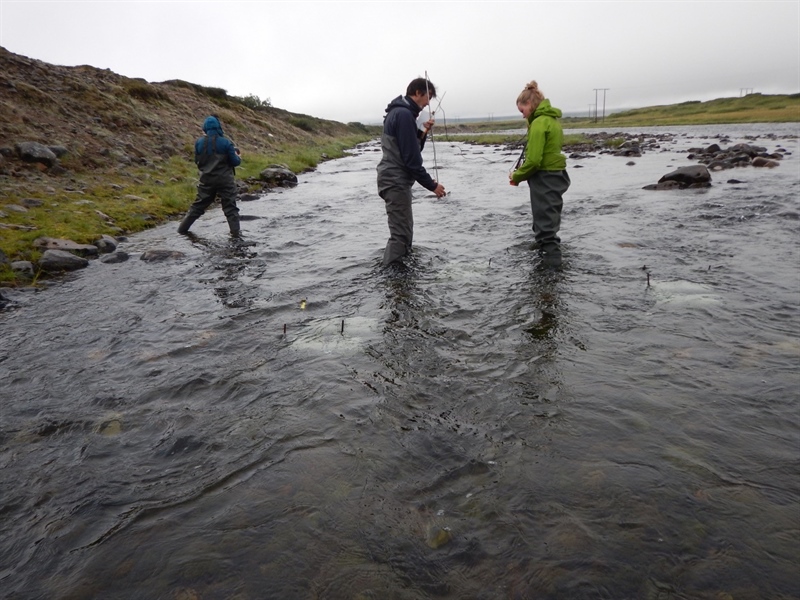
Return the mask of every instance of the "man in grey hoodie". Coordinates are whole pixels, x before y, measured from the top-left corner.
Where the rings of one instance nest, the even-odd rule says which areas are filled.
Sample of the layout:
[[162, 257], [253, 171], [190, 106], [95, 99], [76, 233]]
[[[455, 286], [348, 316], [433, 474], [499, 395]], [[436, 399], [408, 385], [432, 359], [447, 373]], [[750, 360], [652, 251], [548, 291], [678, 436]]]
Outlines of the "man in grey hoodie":
[[421, 153], [428, 131], [433, 125], [433, 120], [427, 121], [425, 131], [417, 129], [416, 120], [422, 109], [429, 105], [431, 99], [436, 97], [435, 86], [425, 78], [416, 78], [407, 86], [406, 96], [398, 96], [387, 105], [381, 142], [382, 157], [377, 167], [377, 180], [379, 194], [385, 201], [390, 236], [385, 249], [382, 264], [386, 266], [401, 259], [410, 251], [413, 237], [412, 188], [415, 181], [441, 198], [446, 194], [444, 187], [430, 176], [424, 168]]

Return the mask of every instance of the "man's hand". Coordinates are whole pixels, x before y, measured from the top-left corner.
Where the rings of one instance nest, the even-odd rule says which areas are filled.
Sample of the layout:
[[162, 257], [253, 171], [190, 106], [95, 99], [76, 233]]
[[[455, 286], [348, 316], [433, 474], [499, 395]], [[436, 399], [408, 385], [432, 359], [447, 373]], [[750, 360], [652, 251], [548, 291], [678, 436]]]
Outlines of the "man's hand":
[[431, 120], [426, 121], [423, 126], [426, 133], [430, 131], [434, 125], [435, 124], [435, 120], [433, 119], [429, 119]]
[[510, 172], [508, 176], [509, 178], [509, 184], [512, 186], [518, 186], [518, 183], [514, 182], [513, 179], [513, 174], [511, 173]]
[[439, 183], [437, 182], [436, 188], [433, 191], [437, 198], [441, 198], [445, 196], [446, 194], [445, 188]]

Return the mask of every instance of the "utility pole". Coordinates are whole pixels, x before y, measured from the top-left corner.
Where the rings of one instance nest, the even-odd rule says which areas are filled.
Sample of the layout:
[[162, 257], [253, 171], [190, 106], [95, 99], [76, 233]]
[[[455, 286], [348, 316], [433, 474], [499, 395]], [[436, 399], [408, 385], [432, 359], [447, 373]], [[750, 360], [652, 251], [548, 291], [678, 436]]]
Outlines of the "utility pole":
[[753, 93], [754, 89], [752, 88], [740, 88], [740, 97], [742, 97]]
[[595, 112], [594, 121], [597, 122], [597, 115], [598, 95], [598, 91], [600, 90], [596, 88], [594, 89], [595, 93], [595, 101], [594, 105], [595, 107]]
[[[606, 92], [610, 90], [610, 88], [599, 88], [594, 90], [596, 93], [596, 103], [597, 101], [597, 92], [599, 91], [603, 91], [603, 105], [602, 120], [604, 123], [605, 112]], [[596, 117], [595, 119], [595, 123], [597, 121]]]

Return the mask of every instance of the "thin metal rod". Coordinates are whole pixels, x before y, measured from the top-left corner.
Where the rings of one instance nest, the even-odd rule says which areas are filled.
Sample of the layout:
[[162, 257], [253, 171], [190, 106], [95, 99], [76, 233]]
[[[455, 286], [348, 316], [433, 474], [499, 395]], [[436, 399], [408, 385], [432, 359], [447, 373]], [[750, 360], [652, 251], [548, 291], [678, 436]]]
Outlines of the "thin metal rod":
[[[430, 131], [431, 145], [433, 151], [434, 167], [435, 178], [438, 184], [439, 181], [438, 168], [434, 138], [432, 131]], [[433, 120], [433, 113], [431, 109], [430, 100], [430, 91], [428, 86], [429, 80], [427, 70], [425, 71], [426, 93], [429, 99], [428, 110], [429, 108], [429, 120]]]

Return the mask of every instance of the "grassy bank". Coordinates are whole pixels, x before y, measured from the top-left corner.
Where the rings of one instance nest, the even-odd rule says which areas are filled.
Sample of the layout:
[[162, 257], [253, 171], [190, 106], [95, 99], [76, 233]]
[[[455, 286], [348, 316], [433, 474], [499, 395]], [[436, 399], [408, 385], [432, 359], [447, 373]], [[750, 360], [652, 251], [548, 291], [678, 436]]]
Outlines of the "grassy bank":
[[[181, 216], [196, 197], [197, 170], [187, 151], [187, 158], [174, 156], [146, 167], [132, 167], [116, 173], [72, 172], [67, 185], [58, 191], [52, 186], [29, 186], [5, 193], [2, 208], [4, 215], [0, 239], [0, 250], [11, 260], [26, 260], [35, 263], [43, 252], [32, 244], [37, 238], [48, 237], [69, 239], [82, 244], [90, 244], [104, 234], [115, 236], [132, 234]], [[343, 157], [347, 149], [373, 138], [372, 132], [360, 132], [315, 143], [286, 143], [267, 153], [255, 154], [243, 153], [243, 163], [237, 170], [237, 179], [257, 178], [262, 170], [271, 164], [282, 164], [297, 174], [312, 169], [324, 160]], [[12, 271], [9, 265], [0, 265], [0, 285], [29, 284], [31, 278]], [[8, 206], [27, 206], [27, 212], [12, 211]], [[254, 191], [262, 190], [260, 186], [254, 186]], [[34, 281], [41, 275], [35, 274]]]

